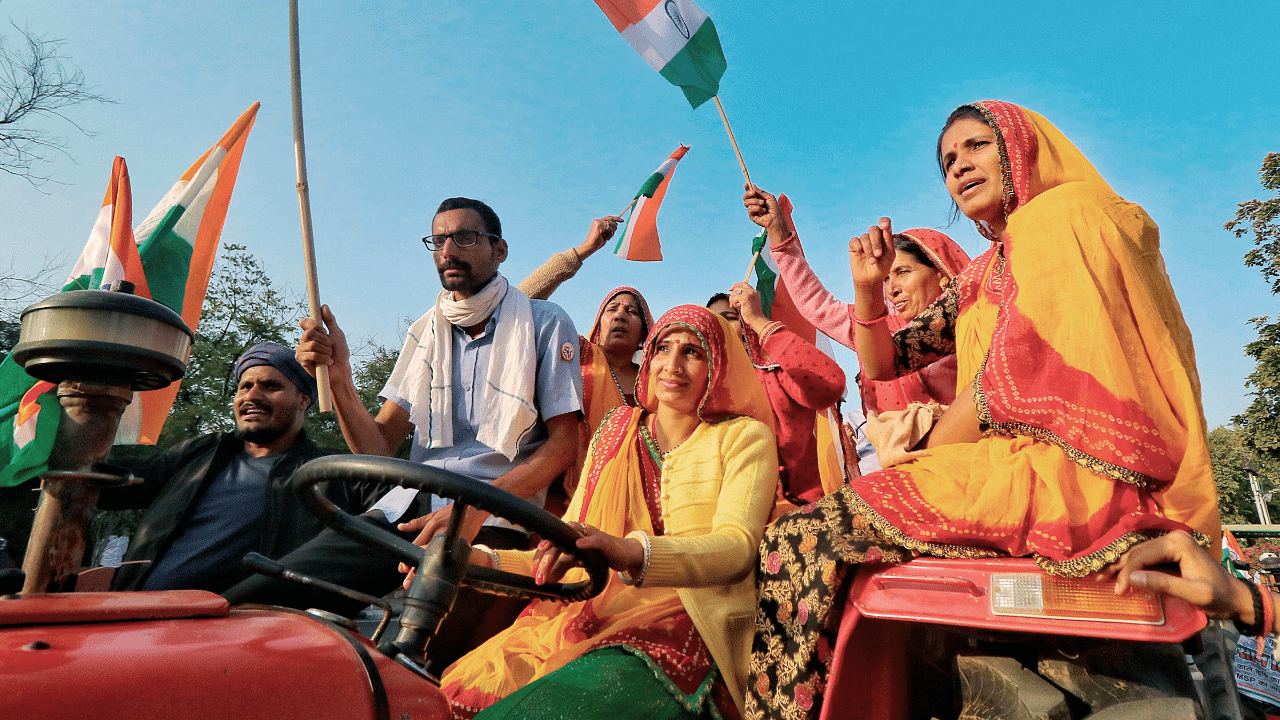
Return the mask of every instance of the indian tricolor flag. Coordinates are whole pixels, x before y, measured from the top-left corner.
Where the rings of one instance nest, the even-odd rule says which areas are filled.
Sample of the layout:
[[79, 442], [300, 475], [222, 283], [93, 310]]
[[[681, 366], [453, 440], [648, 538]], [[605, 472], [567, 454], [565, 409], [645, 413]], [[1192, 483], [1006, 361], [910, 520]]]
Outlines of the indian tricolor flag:
[[657, 215], [672, 175], [678, 162], [687, 152], [690, 147], [681, 145], [669, 157], [646, 181], [632, 201], [631, 213], [624, 226], [614, 250], [614, 254], [627, 260], [642, 261], [661, 261], [662, 257], [656, 222]]
[[134, 283], [136, 295], [151, 298], [132, 228], [132, 205], [129, 175], [125, 159], [118, 156], [114, 159], [111, 179], [103, 202], [87, 243], [63, 287], [63, 291], [86, 289], [103, 289], [119, 279]]
[[695, 108], [718, 94], [719, 84], [727, 65], [715, 27], [705, 12], [688, 0], [595, 0], [613, 25], [642, 58], [672, 84], [681, 88], [690, 104]]
[[[0, 438], [0, 487], [20, 484], [44, 471], [57, 431], [60, 414], [53, 383], [31, 379], [9, 356], [0, 370]], [[101, 288], [121, 279], [134, 283], [136, 294], [148, 297], [147, 286], [131, 225], [131, 192], [127, 166], [123, 158], [116, 156], [106, 194], [87, 243], [63, 287], [63, 291]]]
[[[756, 289], [759, 293], [763, 312], [772, 320], [781, 322], [790, 330], [834, 359], [834, 349], [829, 338], [818, 330], [801, 315], [782, 279], [778, 267], [771, 254], [766, 231], [762, 231], [752, 240], [752, 253], [757, 254], [754, 267], [757, 279]], [[840, 440], [842, 431], [840, 415], [834, 406], [818, 413], [815, 426], [821, 482], [825, 493], [830, 494], [846, 482], [844, 471], [845, 464], [844, 449]], [[777, 199], [790, 227], [795, 227], [792, 218], [793, 205], [784, 193]], [[856, 457], [852, 461], [856, 465]]]
[[52, 383], [34, 380], [8, 355], [0, 365], [0, 487], [14, 486], [36, 477], [45, 470], [56, 434], [59, 415], [59, 404]]
[[[132, 213], [129, 177], [124, 159], [115, 157], [110, 184], [85, 248], [64, 285], [64, 290], [97, 289], [121, 279], [134, 283], [136, 294], [156, 300], [178, 312], [193, 331], [197, 325], [243, 149], [258, 109], [257, 102], [243, 114], [220, 141], [193, 164], [140, 226], [131, 230]], [[56, 434], [60, 411], [51, 383], [36, 382], [8, 356], [0, 366], [0, 487], [17, 485], [44, 473]], [[116, 439], [117, 444], [155, 444], [180, 386], [176, 383], [165, 388], [136, 394], [124, 413]]]
[[[254, 123], [260, 104], [255, 102], [235, 122], [218, 143], [197, 159], [134, 231], [151, 298], [176, 311], [193, 331], [197, 329], [221, 234], [246, 141]], [[155, 444], [181, 384], [176, 382], [167, 387], [137, 394], [122, 419], [116, 442], [123, 444]]]

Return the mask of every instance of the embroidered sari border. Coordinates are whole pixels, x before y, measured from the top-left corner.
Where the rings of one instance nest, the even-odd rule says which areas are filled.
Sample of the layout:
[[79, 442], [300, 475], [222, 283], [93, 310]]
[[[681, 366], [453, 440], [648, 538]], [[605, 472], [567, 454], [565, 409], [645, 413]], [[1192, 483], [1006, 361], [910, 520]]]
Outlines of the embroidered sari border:
[[856, 490], [847, 487], [854, 511], [865, 515], [878, 532], [893, 543], [900, 546], [917, 552], [946, 558], [969, 559], [999, 557], [1007, 555], [998, 551], [972, 546], [946, 544], [921, 541], [911, 537], [896, 527], [860, 496]]

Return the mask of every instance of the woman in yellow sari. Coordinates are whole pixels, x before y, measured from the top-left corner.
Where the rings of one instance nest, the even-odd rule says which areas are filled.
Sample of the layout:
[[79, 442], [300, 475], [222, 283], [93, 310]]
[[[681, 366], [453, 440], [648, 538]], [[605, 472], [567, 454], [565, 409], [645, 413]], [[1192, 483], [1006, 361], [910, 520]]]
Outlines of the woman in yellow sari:
[[850, 243], [851, 267], [859, 294], [857, 342], [867, 374], [876, 381], [911, 371], [946, 353], [956, 352], [959, 372], [956, 400], [918, 447], [925, 451], [909, 461], [857, 479], [837, 493], [777, 521], [761, 546], [761, 595], [747, 709], [752, 717], [817, 717], [840, 608], [832, 603], [850, 563], [901, 562], [921, 553], [947, 557], [1033, 556], [1047, 573], [1076, 577], [1098, 571], [1138, 542], [1174, 530], [1187, 530], [1205, 546], [1217, 544], [1220, 526], [1191, 339], [1160, 258], [1157, 227], [1140, 207], [1118, 197], [1079, 151], [1045, 118], [1009, 103], [986, 101], [960, 107], [948, 120], [939, 141], [938, 158], [950, 196], [992, 243], [931, 306], [890, 337], [879, 287], [893, 260], [889, 219]]
[[[617, 573], [598, 597], [582, 603], [533, 602], [513, 625], [448, 668], [441, 684], [459, 717], [536, 717], [681, 718], [736, 716], [742, 707], [756, 603], [754, 571], [757, 551], [779, 478], [770, 406], [747, 355], [721, 318], [701, 307], [685, 305], [662, 316], [646, 342], [636, 393], [639, 407], [621, 406], [610, 412], [592, 439], [588, 463], [565, 517], [584, 531], [578, 547], [600, 549]], [[528, 572], [541, 582], [558, 577], [566, 568], [566, 559], [544, 545], [534, 552], [497, 551], [502, 569]]]

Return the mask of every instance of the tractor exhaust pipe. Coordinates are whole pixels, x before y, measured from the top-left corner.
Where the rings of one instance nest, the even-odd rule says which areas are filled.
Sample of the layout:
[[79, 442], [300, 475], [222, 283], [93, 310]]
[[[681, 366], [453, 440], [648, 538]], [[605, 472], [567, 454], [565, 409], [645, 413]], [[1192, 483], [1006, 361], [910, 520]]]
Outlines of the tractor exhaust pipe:
[[14, 360], [35, 378], [56, 384], [60, 408], [57, 433], [49, 459], [49, 470], [41, 476], [41, 497], [22, 568], [26, 576], [23, 594], [73, 590], [83, 557], [89, 528], [102, 486], [127, 482], [119, 475], [95, 471], [109, 454], [124, 411], [136, 391], [158, 389], [182, 377], [194, 334], [176, 313], [161, 304], [133, 295], [133, 284], [118, 281], [110, 291], [88, 290], [59, 293], [23, 310], [20, 341], [13, 351]]

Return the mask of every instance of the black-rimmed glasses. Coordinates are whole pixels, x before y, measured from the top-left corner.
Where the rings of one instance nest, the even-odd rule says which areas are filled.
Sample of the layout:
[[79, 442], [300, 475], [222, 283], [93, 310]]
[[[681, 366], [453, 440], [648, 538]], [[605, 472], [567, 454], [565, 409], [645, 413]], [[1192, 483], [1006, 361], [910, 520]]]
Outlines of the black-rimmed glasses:
[[461, 229], [450, 233], [434, 234], [423, 237], [422, 242], [432, 252], [442, 250], [447, 240], [453, 239], [454, 245], [461, 248], [470, 247], [476, 244], [482, 236], [490, 238], [495, 242], [502, 239], [500, 236], [490, 233], [465, 229]]

